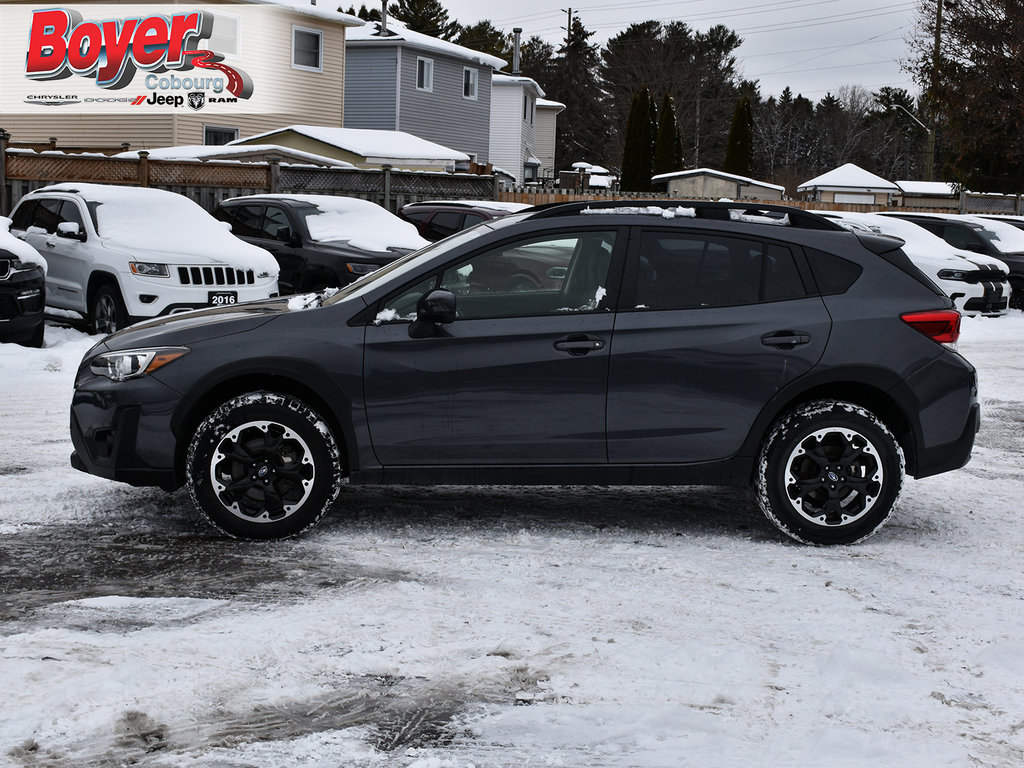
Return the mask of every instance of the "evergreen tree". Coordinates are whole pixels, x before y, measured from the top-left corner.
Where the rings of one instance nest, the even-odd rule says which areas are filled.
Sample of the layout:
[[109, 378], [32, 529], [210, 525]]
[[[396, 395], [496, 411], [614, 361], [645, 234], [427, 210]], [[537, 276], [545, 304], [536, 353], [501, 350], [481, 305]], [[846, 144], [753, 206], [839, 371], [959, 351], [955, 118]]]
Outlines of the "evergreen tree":
[[729, 134], [726, 153], [723, 168], [725, 172], [749, 178], [753, 172], [753, 114], [749, 97], [743, 97], [736, 105]]
[[538, 36], [533, 36], [521, 44], [520, 57], [520, 68], [523, 74], [537, 81], [541, 88], [547, 92], [551, 89], [551, 81], [555, 57], [555, 47]]
[[681, 138], [673, 100], [669, 93], [665, 91], [659, 111], [658, 124], [654, 148], [652, 171], [652, 176], [682, 170], [683, 163]]
[[635, 94], [627, 123], [625, 143], [620, 179], [620, 187], [622, 191], [644, 192], [650, 191], [654, 152], [651, 116], [652, 102], [649, 92], [645, 87]]
[[512, 36], [497, 28], [488, 20], [484, 20], [472, 25], [462, 27], [454, 38], [453, 42], [476, 51], [492, 55], [506, 60], [511, 67], [513, 56], [513, 41]]
[[388, 12], [395, 18], [403, 22], [411, 30], [442, 39], [449, 40], [459, 33], [460, 26], [457, 21], [449, 21], [448, 13], [438, 0], [400, 0], [388, 6]]
[[615, 164], [607, 155], [608, 123], [601, 80], [597, 77], [599, 58], [596, 45], [587, 42], [594, 33], [585, 29], [578, 17], [574, 17], [565, 42], [559, 49], [553, 63], [549, 81], [543, 84], [547, 97], [566, 105], [566, 109], [558, 116], [558, 134], [556, 142], [556, 167], [567, 167], [577, 161], [595, 162], [605, 165]]

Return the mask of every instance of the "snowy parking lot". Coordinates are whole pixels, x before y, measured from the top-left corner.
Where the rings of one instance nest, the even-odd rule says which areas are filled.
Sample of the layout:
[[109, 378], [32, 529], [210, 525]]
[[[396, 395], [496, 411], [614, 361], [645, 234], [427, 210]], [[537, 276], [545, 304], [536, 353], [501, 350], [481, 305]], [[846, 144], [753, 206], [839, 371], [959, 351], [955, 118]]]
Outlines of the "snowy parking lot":
[[984, 420], [971, 464], [957, 472], [907, 483], [900, 511], [880, 533], [861, 545], [824, 549], [796, 545], [774, 530], [743, 490], [714, 488], [347, 488], [328, 520], [302, 539], [260, 544], [225, 539], [199, 519], [185, 493], [133, 488], [79, 473], [69, 466], [68, 409], [77, 362], [96, 340], [72, 329], [48, 326], [44, 350], [0, 344], [0, 766], [407, 766], [441, 768], [504, 766], [908, 766], [1021, 766], [1024, 757], [1024, 313], [997, 319], [965, 319], [959, 350], [979, 368]]

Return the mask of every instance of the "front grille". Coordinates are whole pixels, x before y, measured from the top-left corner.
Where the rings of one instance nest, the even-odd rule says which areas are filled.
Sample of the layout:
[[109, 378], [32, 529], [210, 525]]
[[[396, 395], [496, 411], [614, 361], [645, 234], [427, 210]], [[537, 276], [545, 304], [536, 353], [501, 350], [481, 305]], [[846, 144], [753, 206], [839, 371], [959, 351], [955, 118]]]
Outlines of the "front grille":
[[37, 295], [17, 299], [21, 309], [22, 313], [26, 314], [37, 313], [43, 310], [44, 302], [44, 297], [41, 290]]
[[7, 294], [0, 294], [0, 319], [5, 320], [13, 319], [19, 315], [19, 311], [17, 303], [13, 295]]
[[997, 267], [990, 265], [981, 265], [975, 270], [964, 273], [964, 281], [970, 284], [975, 284], [983, 282], [1003, 282], [1006, 278], [1006, 273]]
[[976, 297], [968, 300], [964, 305], [965, 311], [994, 312], [999, 312], [1007, 308], [1008, 299], [1004, 297], [1002, 298], [988, 298]]
[[254, 270], [241, 270], [218, 266], [206, 266], [202, 267], [194, 266], [192, 267], [178, 267], [179, 278], [182, 285], [216, 286], [251, 285], [255, 282]]

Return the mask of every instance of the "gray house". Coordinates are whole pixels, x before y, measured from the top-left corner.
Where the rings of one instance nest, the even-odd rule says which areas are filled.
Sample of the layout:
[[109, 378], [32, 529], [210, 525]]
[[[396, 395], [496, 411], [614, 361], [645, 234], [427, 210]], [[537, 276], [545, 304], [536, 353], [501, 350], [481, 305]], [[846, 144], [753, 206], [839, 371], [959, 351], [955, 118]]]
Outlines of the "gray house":
[[387, 19], [383, 33], [379, 21], [350, 31], [346, 41], [346, 58], [344, 127], [403, 131], [463, 152], [475, 163], [491, 163], [489, 138], [493, 71], [506, 65], [501, 59], [407, 29], [395, 20]]

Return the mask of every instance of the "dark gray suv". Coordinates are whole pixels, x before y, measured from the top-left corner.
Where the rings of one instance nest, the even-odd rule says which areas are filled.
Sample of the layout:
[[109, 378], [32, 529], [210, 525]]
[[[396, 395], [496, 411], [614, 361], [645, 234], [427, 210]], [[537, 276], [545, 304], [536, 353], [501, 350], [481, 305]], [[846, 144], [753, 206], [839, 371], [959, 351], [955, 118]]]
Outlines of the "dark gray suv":
[[[918, 478], [961, 467], [968, 461], [980, 418], [974, 367], [953, 350], [961, 320], [948, 298], [912, 265], [894, 239], [852, 233], [817, 215], [781, 206], [665, 202], [626, 207], [620, 203], [555, 205], [497, 219], [406, 256], [317, 301], [270, 300], [146, 322], [107, 338], [87, 353], [79, 370], [71, 410], [74, 466], [106, 478], [173, 489], [186, 483], [199, 510], [230, 535], [259, 539], [293, 535], [316, 523], [336, 501], [341, 484], [753, 484], [763, 512], [786, 534], [810, 544], [851, 543], [872, 534], [893, 514], [906, 472]], [[525, 263], [544, 265], [541, 283], [510, 280]]]

